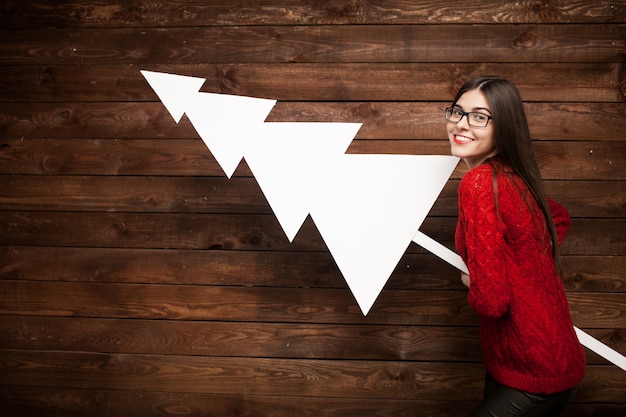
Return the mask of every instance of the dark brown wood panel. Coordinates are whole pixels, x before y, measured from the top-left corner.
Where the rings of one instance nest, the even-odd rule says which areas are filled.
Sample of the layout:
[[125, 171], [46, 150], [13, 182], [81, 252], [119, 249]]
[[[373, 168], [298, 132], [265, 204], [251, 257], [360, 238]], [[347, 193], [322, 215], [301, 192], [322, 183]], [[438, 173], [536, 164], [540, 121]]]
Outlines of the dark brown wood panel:
[[[470, 362], [481, 362], [482, 356], [478, 343], [478, 333], [475, 327], [437, 326], [422, 327], [416, 326], [311, 324], [285, 323], [248, 323], [154, 320], [92, 319], [73, 317], [2, 316], [0, 320], [0, 340], [5, 348], [19, 350], [32, 350], [71, 351], [80, 345], [85, 352], [128, 353], [162, 355], [168, 354], [214, 356], [330, 359], [393, 360]], [[620, 336], [604, 330], [603, 339], [614, 345], [610, 338]]]
[[[278, 411], [283, 417], [343, 417], [366, 416], [389, 417], [414, 417], [424, 410], [428, 410], [428, 417], [463, 417], [476, 405], [477, 401], [460, 401], [452, 397], [441, 401], [395, 399], [290, 397], [268, 396], [254, 396], [242, 394], [231, 395], [142, 391], [140, 395], [127, 391], [75, 389], [40, 387], [0, 386], [0, 400], [4, 404], [7, 417], [106, 417], [131, 414], [136, 417], [178, 417], [182, 411], [188, 417], [220, 417], [236, 415], [250, 417], [275, 417]], [[576, 397], [574, 403], [563, 412], [562, 417], [587, 417], [591, 416], [622, 417], [626, 411], [626, 404], [608, 404], [580, 403]]]
[[[267, 122], [351, 122], [363, 124], [347, 152], [366, 154], [450, 154], [442, 112], [463, 82], [478, 75], [497, 74], [513, 80], [522, 94], [547, 192], [569, 208], [574, 221], [563, 247], [563, 280], [575, 324], [621, 354], [626, 352], [626, 146], [626, 1], [532, 1], [284, 0], [189, 0], [127, 1], [11, 0], [0, 2], [0, 400], [3, 417], [197, 416], [284, 417], [463, 417], [480, 400], [484, 370], [478, 342], [478, 318], [468, 304], [457, 269], [411, 242], [368, 315], [364, 316], [310, 217], [290, 244], [244, 159], [229, 180], [185, 116], [177, 125], [141, 75], [142, 69], [206, 78], [201, 91], [277, 99]], [[626, 413], [626, 372], [587, 349], [587, 376], [565, 417], [620, 417]], [[454, 248], [458, 185], [467, 168], [460, 162], [420, 230], [450, 248]]]
[[[8, 280], [45, 281], [74, 281], [108, 283], [141, 283], [191, 285], [236, 285], [303, 288], [345, 288], [342, 277], [330, 254], [326, 252], [288, 252], [272, 253], [271, 257], [263, 252], [255, 252], [178, 250], [114, 249], [52, 247], [6, 247], [0, 248], [0, 279]], [[598, 292], [626, 292], [626, 261], [621, 256], [565, 256], [563, 263], [563, 280], [567, 291]], [[457, 270], [433, 255], [420, 253], [406, 253], [399, 262], [385, 288], [400, 290], [457, 290], [461, 288]]]
[[[291, 244], [273, 215], [196, 214], [160, 214], [62, 212], [0, 212], [0, 224], [4, 225], [0, 232], [0, 245], [22, 245], [28, 242], [39, 241], [39, 246], [66, 246], [179, 249], [248, 250], [325, 251], [326, 247], [312, 221], [306, 221]], [[84, 235], [90, 233], [91, 239]]]
[[239, 177], [230, 179], [226, 177], [164, 177], [130, 176], [12, 176], [0, 176], [0, 209], [10, 207], [21, 210], [139, 212], [220, 213], [246, 213], [271, 214], [272, 210], [254, 178]]
[[[157, 285], [43, 282], [0, 281], [1, 295], [0, 311], [4, 314], [123, 318], [268, 322], [327, 323], [354, 323], [416, 325], [475, 325], [478, 321], [466, 303], [466, 293], [461, 289], [443, 293], [435, 291], [405, 291], [385, 290], [367, 317], [363, 316], [347, 287], [340, 289], [192, 286], [169, 286]], [[27, 300], [22, 295], [25, 291], [30, 292]]]
[[5, 28], [43, 27], [56, 28], [79, 27], [83, 28], [134, 27], [219, 26], [227, 25], [370, 24], [391, 24], [500, 23], [625, 23], [626, 5], [622, 0], [613, 1], [609, 3], [572, 0], [565, 2], [503, 2], [481, 1], [470, 4], [462, 0], [450, 0], [443, 4], [438, 1], [430, 0], [417, 2], [404, 0], [334, 1], [304, 2], [300, 0], [257, 0], [248, 2], [236, 1], [209, 2], [201, 0], [171, 0], [152, 3], [148, 6], [130, 2], [122, 2], [114, 4], [98, 4], [88, 0], [72, 1], [39, 0], [35, 1], [14, 0], [3, 2], [0, 12], [0, 20]]
[[[0, 103], [0, 132], [3, 142], [1, 149], [6, 152], [6, 140], [69, 138], [80, 139], [189, 139], [199, 136], [185, 116], [177, 125], [161, 103]], [[268, 122], [346, 122], [363, 124], [354, 139], [387, 139], [397, 141], [416, 139], [438, 139], [445, 141], [445, 122], [443, 115], [449, 101], [441, 103], [409, 102], [349, 102], [345, 103], [329, 102], [278, 102], [267, 118]], [[526, 108], [533, 139], [540, 140], [619, 142], [612, 145], [619, 146], [623, 141], [622, 130], [626, 122], [625, 103], [527, 103]], [[118, 147], [127, 148], [127, 142], [121, 142]], [[386, 146], [397, 147], [396, 142], [391, 142]], [[165, 163], [173, 157], [165, 154]], [[383, 149], [379, 153], [389, 153]]]
[[[271, 215], [197, 214], [164, 214], [62, 212], [0, 212], [0, 224], [4, 226], [0, 231], [0, 245], [25, 245], [36, 240], [39, 246], [67, 246], [125, 248], [180, 249], [246, 250], [277, 251], [326, 251], [327, 249], [312, 220], [308, 218], [300, 229], [293, 242], [289, 242], [275, 217]], [[568, 236], [563, 245], [563, 255], [620, 255], [626, 248], [626, 219], [596, 219], [578, 218], [573, 220]], [[456, 223], [454, 218], [429, 217], [419, 230], [451, 247]]]
[[[197, 176], [202, 177], [215, 176], [226, 178], [224, 172], [200, 138], [192, 139], [111, 140], [89, 139], [0, 139], [0, 174], [9, 175], [19, 174], [36, 175], [121, 175], [160, 176]], [[626, 179], [626, 145], [622, 142], [602, 142], [588, 141], [554, 142], [542, 141], [534, 144], [544, 180], [593, 180], [622, 181]], [[348, 153], [382, 154], [448, 155], [450, 150], [448, 141], [444, 138], [436, 140], [354, 140], [348, 149]], [[234, 173], [233, 177], [252, 175], [244, 159]], [[457, 180], [465, 171], [464, 164], [460, 164], [450, 177]], [[621, 187], [618, 183], [606, 187]]]
[[[105, 389], [131, 389], [136, 386], [143, 386], [146, 391], [178, 391], [168, 388], [174, 386], [185, 392], [206, 393], [239, 394], [243, 385], [248, 395], [276, 395], [304, 397], [333, 397], [339, 391], [353, 398], [445, 399], [451, 389], [459, 390], [458, 400], [470, 400], [480, 393], [482, 378], [482, 366], [475, 364], [447, 364], [454, 372], [446, 371], [444, 364], [419, 362], [371, 361], [364, 362], [350, 361], [294, 360], [286, 359], [220, 358], [170, 355], [158, 356], [121, 354], [117, 355], [78, 353], [13, 351], [1, 349], [0, 364], [6, 370], [5, 375], [14, 385], [66, 386], [76, 388]], [[38, 377], [42, 371], [48, 373], [44, 381]], [[440, 380], [441, 384], [430, 384], [433, 379]], [[604, 393], [604, 398], [611, 397]]]
[[[482, 393], [483, 366], [475, 364], [450, 364], [402, 361], [337, 361], [281, 359], [221, 358], [169, 355], [156, 357], [151, 355], [74, 353], [37, 351], [31, 352], [1, 349], [0, 364], [7, 371], [6, 376], [14, 385], [53, 386], [99, 390], [126, 389], [141, 385], [147, 391], [175, 391], [170, 387], [176, 387], [190, 393], [239, 394], [243, 385], [247, 395], [281, 395], [291, 397], [334, 397], [339, 391], [353, 398], [433, 399], [445, 401], [454, 391], [456, 400], [471, 401]], [[584, 384], [578, 396], [579, 401], [597, 400], [623, 404], [625, 399], [619, 386], [625, 381], [623, 371], [614, 367], [598, 366], [589, 368]], [[40, 379], [41, 372], [46, 372], [46, 380]]]
[[570, 291], [584, 291], [611, 292], [615, 291], [622, 292], [626, 291], [626, 261], [620, 256], [599, 257], [579, 256], [567, 256], [563, 258], [563, 278], [566, 288]]
[[[184, 355], [326, 359], [439, 361], [460, 362], [482, 362], [482, 354], [479, 347], [478, 332], [475, 326], [427, 326], [360, 325], [279, 323], [261, 323], [111, 319], [70, 317], [2, 316], [0, 320], [0, 339], [3, 347], [14, 350], [61, 351], [72, 351], [79, 345], [84, 352], [123, 353], [162, 355], [173, 354]], [[626, 330], [585, 329], [590, 334], [610, 347], [619, 350], [622, 346]], [[606, 360], [587, 350], [587, 364], [607, 364]]]
[[[498, 74], [514, 81], [525, 101], [574, 102], [624, 102], [626, 69], [618, 63], [500, 63], [482, 62], [453, 64], [447, 63], [340, 63], [330, 66], [326, 64], [273, 64], [269, 63], [156, 65], [149, 65], [142, 69], [207, 79], [200, 91], [269, 98], [284, 101], [448, 101], [463, 81], [485, 74]], [[0, 67], [0, 102], [134, 101], [153, 101], [155, 97], [136, 65], [57, 65]]]
[[452, 24], [448, 25], [395, 25], [249, 26], [145, 28], [76, 30], [78, 29], [0, 31], [0, 65], [86, 65], [119, 64], [148, 65], [172, 62], [187, 64], [212, 63], [302, 63], [455, 62], [556, 62], [622, 62], [625, 49], [626, 25], [596, 25], [592, 31], [586, 25], [534, 24], [508, 25], [478, 25]]
[[[51, 247], [5, 247], [0, 250], [0, 278], [31, 281], [76, 281], [109, 283], [145, 283], [189, 285], [233, 285], [306, 288], [346, 288], [343, 279], [329, 252], [287, 252], [267, 254], [263, 252], [249, 251], [145, 250]], [[389, 282], [389, 288], [402, 289], [436, 289], [447, 290], [460, 288], [457, 271], [432, 255], [407, 253], [401, 259]], [[593, 275], [585, 272], [586, 281], [597, 279], [615, 279], [613, 275]], [[602, 264], [610, 262], [610, 258], [596, 263]], [[618, 274], [617, 279], [624, 279]]]
[[[0, 209], [10, 209], [28, 211], [88, 211], [166, 213], [238, 213], [271, 214], [272, 210], [254, 178], [200, 177], [107, 176], [41, 176], [7, 175], [0, 177]], [[623, 217], [626, 204], [626, 181], [610, 181], [599, 186], [597, 181], [546, 181], [547, 193], [570, 209], [572, 217]], [[459, 180], [451, 180], [443, 190], [430, 212], [430, 216], [456, 216], [458, 208], [456, 198]]]
[[[295, 252], [275, 253], [270, 257], [264, 252], [142, 250], [47, 247], [5, 247], [0, 253], [0, 278], [35, 281], [71, 281], [125, 283], [153, 283], [189, 285], [235, 285], [319, 288], [344, 288], [343, 279], [329, 253], [317, 253]], [[623, 258], [616, 256], [567, 256], [564, 260], [563, 281], [568, 291], [626, 292], [626, 278]], [[456, 290], [460, 289], [457, 270], [430, 254], [405, 253], [386, 285], [387, 289], [423, 289]]]
[[[25, 282], [13, 281], [0, 281], [1, 297], [0, 312], [4, 314], [151, 319], [313, 323], [353, 323], [413, 325], [460, 326], [477, 325], [477, 317], [468, 306], [464, 289], [443, 292], [428, 290], [411, 291], [383, 290], [366, 318], [362, 314], [348, 289], [274, 288], [265, 287], [169, 286], [159, 285], [59, 282]], [[626, 293], [569, 293], [568, 297], [575, 325], [585, 328], [626, 329], [626, 316], [623, 312]]]

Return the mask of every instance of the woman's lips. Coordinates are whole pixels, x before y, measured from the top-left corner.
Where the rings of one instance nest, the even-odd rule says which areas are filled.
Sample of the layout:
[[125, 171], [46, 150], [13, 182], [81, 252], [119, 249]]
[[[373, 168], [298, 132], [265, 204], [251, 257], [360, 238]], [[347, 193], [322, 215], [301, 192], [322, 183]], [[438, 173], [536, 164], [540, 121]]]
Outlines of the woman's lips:
[[460, 144], [465, 144], [469, 143], [473, 141], [473, 139], [469, 137], [461, 135], [454, 135], [453, 139], [455, 143]]

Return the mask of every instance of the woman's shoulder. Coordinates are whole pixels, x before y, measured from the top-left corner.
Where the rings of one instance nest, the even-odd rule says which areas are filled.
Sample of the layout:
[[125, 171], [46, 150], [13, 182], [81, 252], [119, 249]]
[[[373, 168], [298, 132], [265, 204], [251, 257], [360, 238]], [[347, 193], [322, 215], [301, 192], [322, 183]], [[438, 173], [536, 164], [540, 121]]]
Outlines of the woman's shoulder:
[[491, 180], [493, 173], [493, 167], [488, 163], [486, 162], [482, 164], [467, 171], [462, 178], [461, 183], [465, 182], [466, 183], [474, 182], [479, 181], [483, 181], [487, 179]]
[[498, 158], [492, 158], [484, 163], [468, 171], [463, 177], [459, 187], [461, 192], [485, 192], [492, 193], [495, 188], [500, 189], [500, 191], [507, 194], [511, 191], [515, 191], [519, 195], [522, 189], [526, 188], [522, 180], [505, 162]]
[[482, 199], [488, 197], [493, 191], [493, 173], [491, 167], [487, 164], [482, 164], [466, 172], [462, 178], [459, 185], [459, 197], [464, 200], [470, 199], [471, 200]]
[[498, 158], [492, 158], [479, 165], [471, 169], [465, 173], [461, 180], [460, 187], [469, 187], [473, 188], [480, 187], [487, 185], [492, 188], [493, 184], [493, 180], [501, 173], [510, 171], [510, 168]]

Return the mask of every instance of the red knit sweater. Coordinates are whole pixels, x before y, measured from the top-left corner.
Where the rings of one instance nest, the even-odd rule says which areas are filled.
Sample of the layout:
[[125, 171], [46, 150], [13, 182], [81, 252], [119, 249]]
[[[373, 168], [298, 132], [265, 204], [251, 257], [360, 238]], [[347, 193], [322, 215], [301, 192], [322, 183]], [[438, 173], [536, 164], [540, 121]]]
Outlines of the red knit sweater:
[[[541, 211], [532, 195], [521, 179], [497, 157], [465, 173], [459, 188], [459, 218], [455, 237], [457, 249], [469, 269], [471, 282], [468, 297], [469, 304], [480, 315], [480, 338], [487, 371], [500, 383], [513, 388], [537, 394], [551, 394], [569, 389], [581, 383], [585, 373], [584, 352], [575, 334], [562, 282], [555, 272], [555, 267], [550, 247], [549, 233]], [[564, 207], [549, 200], [560, 243], [564, 238], [570, 223], [569, 213]], [[493, 183], [493, 168], [497, 173], [497, 207]]]

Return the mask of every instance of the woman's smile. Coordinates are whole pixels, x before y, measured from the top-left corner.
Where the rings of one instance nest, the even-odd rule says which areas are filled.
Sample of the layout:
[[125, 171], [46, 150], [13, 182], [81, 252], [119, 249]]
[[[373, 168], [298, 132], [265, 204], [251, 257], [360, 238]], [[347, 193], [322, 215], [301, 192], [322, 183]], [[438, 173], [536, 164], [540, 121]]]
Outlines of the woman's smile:
[[472, 142], [474, 139], [467, 136], [455, 134], [453, 139], [455, 143], [460, 144], [464, 144]]

